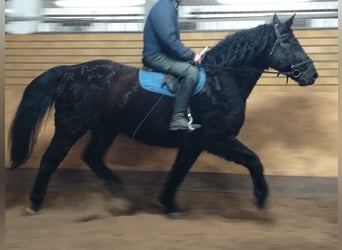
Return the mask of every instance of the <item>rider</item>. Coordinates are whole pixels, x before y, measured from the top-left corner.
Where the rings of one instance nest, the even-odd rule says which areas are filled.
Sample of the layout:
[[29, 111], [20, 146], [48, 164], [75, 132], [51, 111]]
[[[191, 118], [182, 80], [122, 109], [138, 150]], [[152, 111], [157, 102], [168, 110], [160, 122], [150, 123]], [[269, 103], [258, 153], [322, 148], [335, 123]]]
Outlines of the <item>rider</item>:
[[174, 104], [172, 117], [169, 127], [170, 130], [193, 130], [202, 126], [198, 124], [190, 124], [186, 114], [187, 107], [194, 88], [198, 80], [199, 73], [196, 64], [201, 63], [201, 55], [196, 53], [191, 49], [184, 46], [180, 39], [180, 33], [178, 21], [178, 6], [182, 0], [158, 0], [154, 5], [148, 14], [144, 28], [144, 35], [143, 64], [156, 70], [167, 74], [171, 74], [177, 77], [183, 77], [183, 81], [177, 91]]

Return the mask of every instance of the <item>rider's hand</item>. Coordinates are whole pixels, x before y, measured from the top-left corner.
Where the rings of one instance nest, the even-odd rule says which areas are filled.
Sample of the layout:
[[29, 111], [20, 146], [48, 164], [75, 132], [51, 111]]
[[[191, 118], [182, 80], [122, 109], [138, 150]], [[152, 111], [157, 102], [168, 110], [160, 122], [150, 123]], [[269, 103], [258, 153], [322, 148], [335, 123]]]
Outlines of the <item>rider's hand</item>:
[[200, 64], [202, 60], [202, 56], [200, 54], [196, 54], [194, 60], [192, 61], [196, 64]]

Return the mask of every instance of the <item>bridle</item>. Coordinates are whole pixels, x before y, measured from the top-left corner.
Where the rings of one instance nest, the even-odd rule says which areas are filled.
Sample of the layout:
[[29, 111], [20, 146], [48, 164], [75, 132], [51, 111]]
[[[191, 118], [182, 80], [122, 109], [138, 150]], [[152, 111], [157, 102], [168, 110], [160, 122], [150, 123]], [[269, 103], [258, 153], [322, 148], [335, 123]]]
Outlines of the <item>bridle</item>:
[[[286, 76], [286, 83], [288, 83], [288, 79], [291, 78], [297, 81], [301, 78], [306, 76], [309, 72], [310, 70], [313, 66], [313, 60], [309, 59], [298, 63], [291, 65], [289, 71], [276, 71], [264, 70], [263, 73], [275, 74], [278, 76], [281, 74]], [[273, 46], [270, 53], [268, 57], [268, 61], [270, 62], [273, 55], [276, 50], [279, 46], [286, 46], [284, 42], [290, 37], [290, 34], [288, 33], [281, 34], [279, 30], [279, 23], [278, 25], [277, 23], [273, 25], [275, 33], [277, 38], [273, 45]], [[207, 64], [201, 64], [204, 66], [223, 70], [227, 70], [227, 69], [235, 71], [246, 71], [243, 69], [239, 69], [235, 67]], [[271, 66], [269, 65], [265, 68], [270, 68]], [[258, 74], [259, 70], [255, 70]], [[248, 71], [255, 71], [249, 69]]]
[[[290, 77], [293, 79], [298, 81], [301, 78], [308, 74], [308, 73], [313, 66], [313, 61], [309, 59], [292, 65], [291, 64], [290, 71], [284, 72], [278, 72], [278, 76], [281, 74], [286, 75], [287, 78], [286, 83], [288, 83], [288, 78]], [[269, 61], [271, 61], [270, 59], [273, 55], [276, 49], [280, 46], [285, 46], [284, 43], [289, 37], [289, 33], [280, 34], [279, 28], [278, 27], [278, 23], [273, 25], [277, 38], [273, 45], [273, 46], [269, 55]]]

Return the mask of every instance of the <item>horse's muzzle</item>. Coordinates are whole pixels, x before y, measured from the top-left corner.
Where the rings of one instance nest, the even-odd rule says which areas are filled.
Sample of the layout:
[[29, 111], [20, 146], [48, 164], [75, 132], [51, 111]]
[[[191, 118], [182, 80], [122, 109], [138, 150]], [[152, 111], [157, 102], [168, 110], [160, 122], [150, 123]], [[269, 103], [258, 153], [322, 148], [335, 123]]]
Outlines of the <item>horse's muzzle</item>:
[[306, 86], [314, 84], [319, 75], [318, 74], [315, 68], [312, 68], [312, 69], [305, 74], [304, 74], [299, 78], [298, 82], [300, 86]]
[[292, 78], [293, 80], [297, 81], [300, 86], [306, 86], [314, 84], [314, 83], [318, 77], [318, 74], [311, 60], [309, 60], [292, 66], [290, 72], [288, 72], [288, 76]]

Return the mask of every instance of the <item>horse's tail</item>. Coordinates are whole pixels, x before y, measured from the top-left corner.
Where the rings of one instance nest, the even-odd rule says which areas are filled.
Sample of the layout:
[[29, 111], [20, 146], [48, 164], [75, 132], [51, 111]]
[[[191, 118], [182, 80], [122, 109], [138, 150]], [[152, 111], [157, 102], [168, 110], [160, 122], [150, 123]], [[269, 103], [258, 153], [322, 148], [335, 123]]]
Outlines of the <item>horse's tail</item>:
[[8, 144], [10, 148], [10, 153], [11, 169], [15, 168], [26, 162], [31, 155], [34, 145], [36, 141], [42, 120], [46, 112], [53, 106], [57, 89], [58, 83], [69, 66], [57, 66], [46, 71], [34, 79], [26, 88], [10, 128], [8, 140]]

